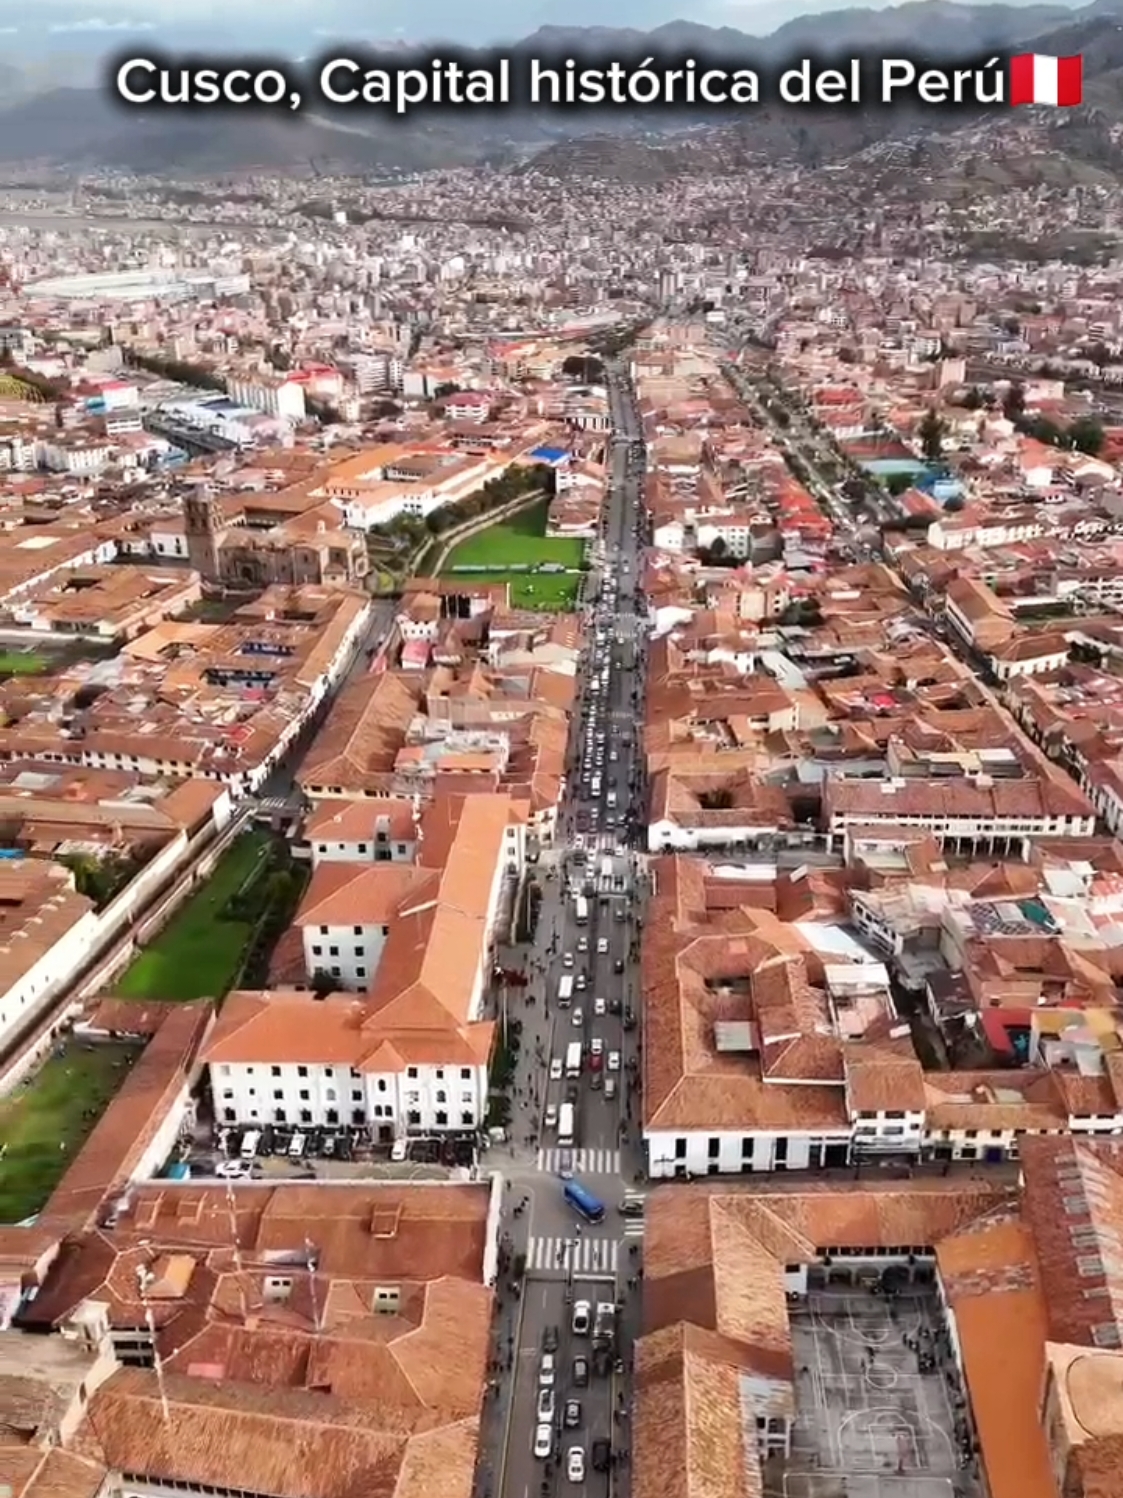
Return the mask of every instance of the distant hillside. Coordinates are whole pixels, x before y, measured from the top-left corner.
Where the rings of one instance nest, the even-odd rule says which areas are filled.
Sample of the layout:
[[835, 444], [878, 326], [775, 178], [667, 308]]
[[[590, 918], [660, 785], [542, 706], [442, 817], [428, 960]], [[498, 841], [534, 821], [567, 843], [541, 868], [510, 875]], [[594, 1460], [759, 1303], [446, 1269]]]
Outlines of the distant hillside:
[[[792, 159], [810, 167], [842, 159], [878, 141], [962, 124], [962, 116], [880, 111], [856, 114], [763, 108], [752, 111], [751, 126], [728, 126], [720, 116], [621, 110], [572, 114], [519, 112], [444, 115], [391, 123], [343, 112], [335, 116], [237, 115], [237, 128], [227, 128], [224, 115], [176, 116], [120, 112], [101, 91], [65, 87], [27, 97], [28, 75], [0, 64], [0, 163], [44, 161], [81, 169], [97, 166], [182, 177], [254, 170], [302, 172], [310, 157], [332, 173], [415, 170], [488, 161], [508, 163], [545, 144], [530, 166], [555, 176], [597, 176], [618, 180], [659, 180], [708, 165], [682, 130], [689, 123], [714, 126], [718, 169], [739, 170], [749, 161]], [[928, 57], [968, 57], [1028, 48], [1057, 55], [1084, 54], [1087, 103], [1110, 123], [1123, 119], [1123, 0], [1101, 0], [1076, 11], [1052, 4], [959, 6], [947, 0], [912, 0], [885, 10], [849, 9], [795, 19], [765, 38], [678, 20], [648, 33], [609, 27], [579, 28], [543, 27], [511, 50], [526, 55], [569, 53], [637, 58], [685, 52], [771, 67], [794, 56], [922, 51]], [[1090, 131], [1078, 112], [1063, 111], [1071, 132], [1064, 148], [1078, 161], [1090, 150], [1097, 166], [1114, 174], [1116, 149], [1102, 131]]]

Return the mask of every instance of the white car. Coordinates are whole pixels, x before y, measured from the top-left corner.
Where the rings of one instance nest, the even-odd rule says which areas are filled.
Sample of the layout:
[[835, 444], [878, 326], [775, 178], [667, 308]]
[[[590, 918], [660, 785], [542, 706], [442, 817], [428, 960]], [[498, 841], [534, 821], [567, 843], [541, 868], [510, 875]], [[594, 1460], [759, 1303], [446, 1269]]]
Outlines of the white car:
[[604, 997], [596, 997], [594, 1000], [594, 1015], [599, 1016], [604, 1016], [607, 1011], [607, 1003]]
[[553, 1450], [553, 1427], [549, 1424], [541, 1424], [536, 1427], [533, 1450], [535, 1457], [540, 1460], [547, 1460], [551, 1457]]
[[581, 1299], [574, 1304], [572, 1314], [572, 1331], [575, 1336], [588, 1336], [591, 1330], [592, 1310], [591, 1302]]
[[574, 966], [574, 958], [572, 952], [566, 952], [563, 956], [563, 968], [568, 969], [572, 969]]
[[579, 1484], [585, 1481], [586, 1466], [584, 1448], [577, 1446], [568, 1449], [566, 1461], [566, 1473], [568, 1481], [575, 1484]]
[[537, 1399], [537, 1419], [539, 1423], [553, 1423], [555, 1411], [555, 1397], [553, 1388], [549, 1386], [540, 1387]]
[[618, 1072], [621, 1067], [621, 1057], [619, 1052], [615, 1051], [610, 1051], [607, 1057], [607, 1069], [611, 1072]]
[[238, 1160], [221, 1161], [216, 1167], [215, 1172], [217, 1177], [228, 1179], [239, 1179], [249, 1177], [251, 1169], [249, 1162]]
[[543, 1388], [552, 1388], [556, 1380], [556, 1363], [554, 1354], [547, 1352], [542, 1355], [539, 1367], [538, 1378], [539, 1386]]
[[589, 949], [589, 942], [587, 936], [582, 936], [578, 938], [577, 949], [579, 953], [587, 953]]
[[572, 1012], [571, 1022], [574, 1028], [578, 1028], [582, 1027], [584, 1023], [584, 1010], [580, 1007], [576, 1007]]
[[560, 1081], [563, 1076], [563, 1060], [559, 1057], [555, 1057], [550, 1062], [549, 1075], [550, 1081]]
[[604, 1052], [604, 1043], [603, 1038], [597, 1037], [593, 1037], [590, 1043], [590, 1054], [594, 1056], [601, 1056]]
[[558, 1106], [552, 1103], [547, 1105], [544, 1116], [544, 1126], [548, 1129], [556, 1129], [558, 1122]]
[[609, 949], [609, 943], [607, 938], [603, 937], [599, 937], [597, 941], [597, 954], [602, 955], [608, 954]]

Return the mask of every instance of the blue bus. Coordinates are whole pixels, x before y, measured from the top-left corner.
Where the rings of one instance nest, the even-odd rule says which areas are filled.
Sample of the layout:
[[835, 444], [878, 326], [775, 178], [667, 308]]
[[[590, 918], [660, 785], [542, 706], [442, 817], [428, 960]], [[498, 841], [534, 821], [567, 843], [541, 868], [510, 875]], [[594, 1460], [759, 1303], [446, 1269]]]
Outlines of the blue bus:
[[564, 1193], [565, 1201], [590, 1223], [599, 1223], [605, 1218], [605, 1207], [588, 1189], [575, 1180], [565, 1182]]

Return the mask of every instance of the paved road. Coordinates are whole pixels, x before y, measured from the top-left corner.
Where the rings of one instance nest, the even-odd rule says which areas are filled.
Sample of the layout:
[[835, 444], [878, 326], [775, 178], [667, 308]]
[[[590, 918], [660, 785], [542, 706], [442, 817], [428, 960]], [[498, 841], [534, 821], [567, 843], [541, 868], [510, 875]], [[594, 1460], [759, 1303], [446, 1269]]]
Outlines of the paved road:
[[[629, 844], [642, 821], [638, 814], [640, 745], [637, 719], [644, 661], [643, 631], [633, 610], [639, 547], [636, 529], [641, 467], [626, 441], [616, 440], [611, 452], [612, 484], [602, 538], [604, 568], [588, 591], [590, 653], [583, 665], [583, 696], [572, 728], [569, 786], [556, 847], [543, 853], [538, 876], [544, 892], [535, 944], [512, 955], [531, 972], [533, 1003], [512, 989], [507, 1017], [523, 1024], [509, 1147], [498, 1146], [487, 1163], [507, 1175], [505, 1229], [527, 1266], [522, 1296], [515, 1300], [508, 1289], [498, 1349], [501, 1364], [511, 1359], [513, 1377], [503, 1376], [483, 1439], [499, 1446], [482, 1489], [505, 1498], [552, 1498], [560, 1492], [627, 1495], [627, 1467], [618, 1460], [607, 1474], [591, 1470], [592, 1442], [611, 1439], [615, 1456], [627, 1446], [627, 1380], [639, 1298], [630, 1284], [639, 1271], [643, 1218], [625, 1218], [618, 1209], [625, 1192], [640, 1191], [638, 978], [636, 968], [643, 871]], [[587, 1388], [575, 1383], [573, 1358], [591, 1355], [590, 1338], [572, 1333], [573, 1306], [582, 1302], [623, 1301], [618, 1324], [623, 1375], [590, 1376]], [[555, 1458], [548, 1463], [534, 1456], [541, 1349], [548, 1328], [556, 1328], [559, 1341], [555, 1395]], [[567, 1168], [606, 1208], [602, 1224], [584, 1222], [566, 1203], [560, 1169]], [[574, 1102], [576, 1135], [570, 1155], [545, 1120], [569, 1098]], [[617, 433], [638, 436], [636, 412], [616, 379], [610, 392]], [[579, 1039], [585, 1052], [579, 1079], [550, 1079], [550, 1061], [564, 1061], [567, 1045]], [[567, 1481], [565, 1453], [575, 1444], [584, 1447], [588, 1469], [583, 1485]], [[573, 1398], [582, 1406], [579, 1425], [560, 1430], [565, 1403]], [[591, 796], [599, 732], [604, 734], [600, 798]], [[559, 986], [564, 975], [583, 982], [565, 1008], [559, 1001]], [[601, 1070], [590, 1070], [593, 1041], [602, 1047]], [[579, 924], [577, 898], [586, 890], [586, 922]], [[607, 669], [607, 686], [598, 693], [592, 684]], [[616, 1096], [607, 1096], [606, 1079], [616, 1082]], [[624, 1027], [629, 1007], [637, 1024]]]

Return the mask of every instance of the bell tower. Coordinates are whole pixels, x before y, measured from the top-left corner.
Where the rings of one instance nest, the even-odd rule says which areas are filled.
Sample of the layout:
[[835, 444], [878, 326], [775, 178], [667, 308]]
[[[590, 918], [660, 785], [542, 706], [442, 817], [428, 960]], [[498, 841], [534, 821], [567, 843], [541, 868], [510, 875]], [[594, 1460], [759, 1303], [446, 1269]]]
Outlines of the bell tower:
[[220, 504], [208, 486], [185, 495], [183, 507], [186, 545], [189, 563], [207, 583], [220, 581], [219, 547], [226, 528]]

